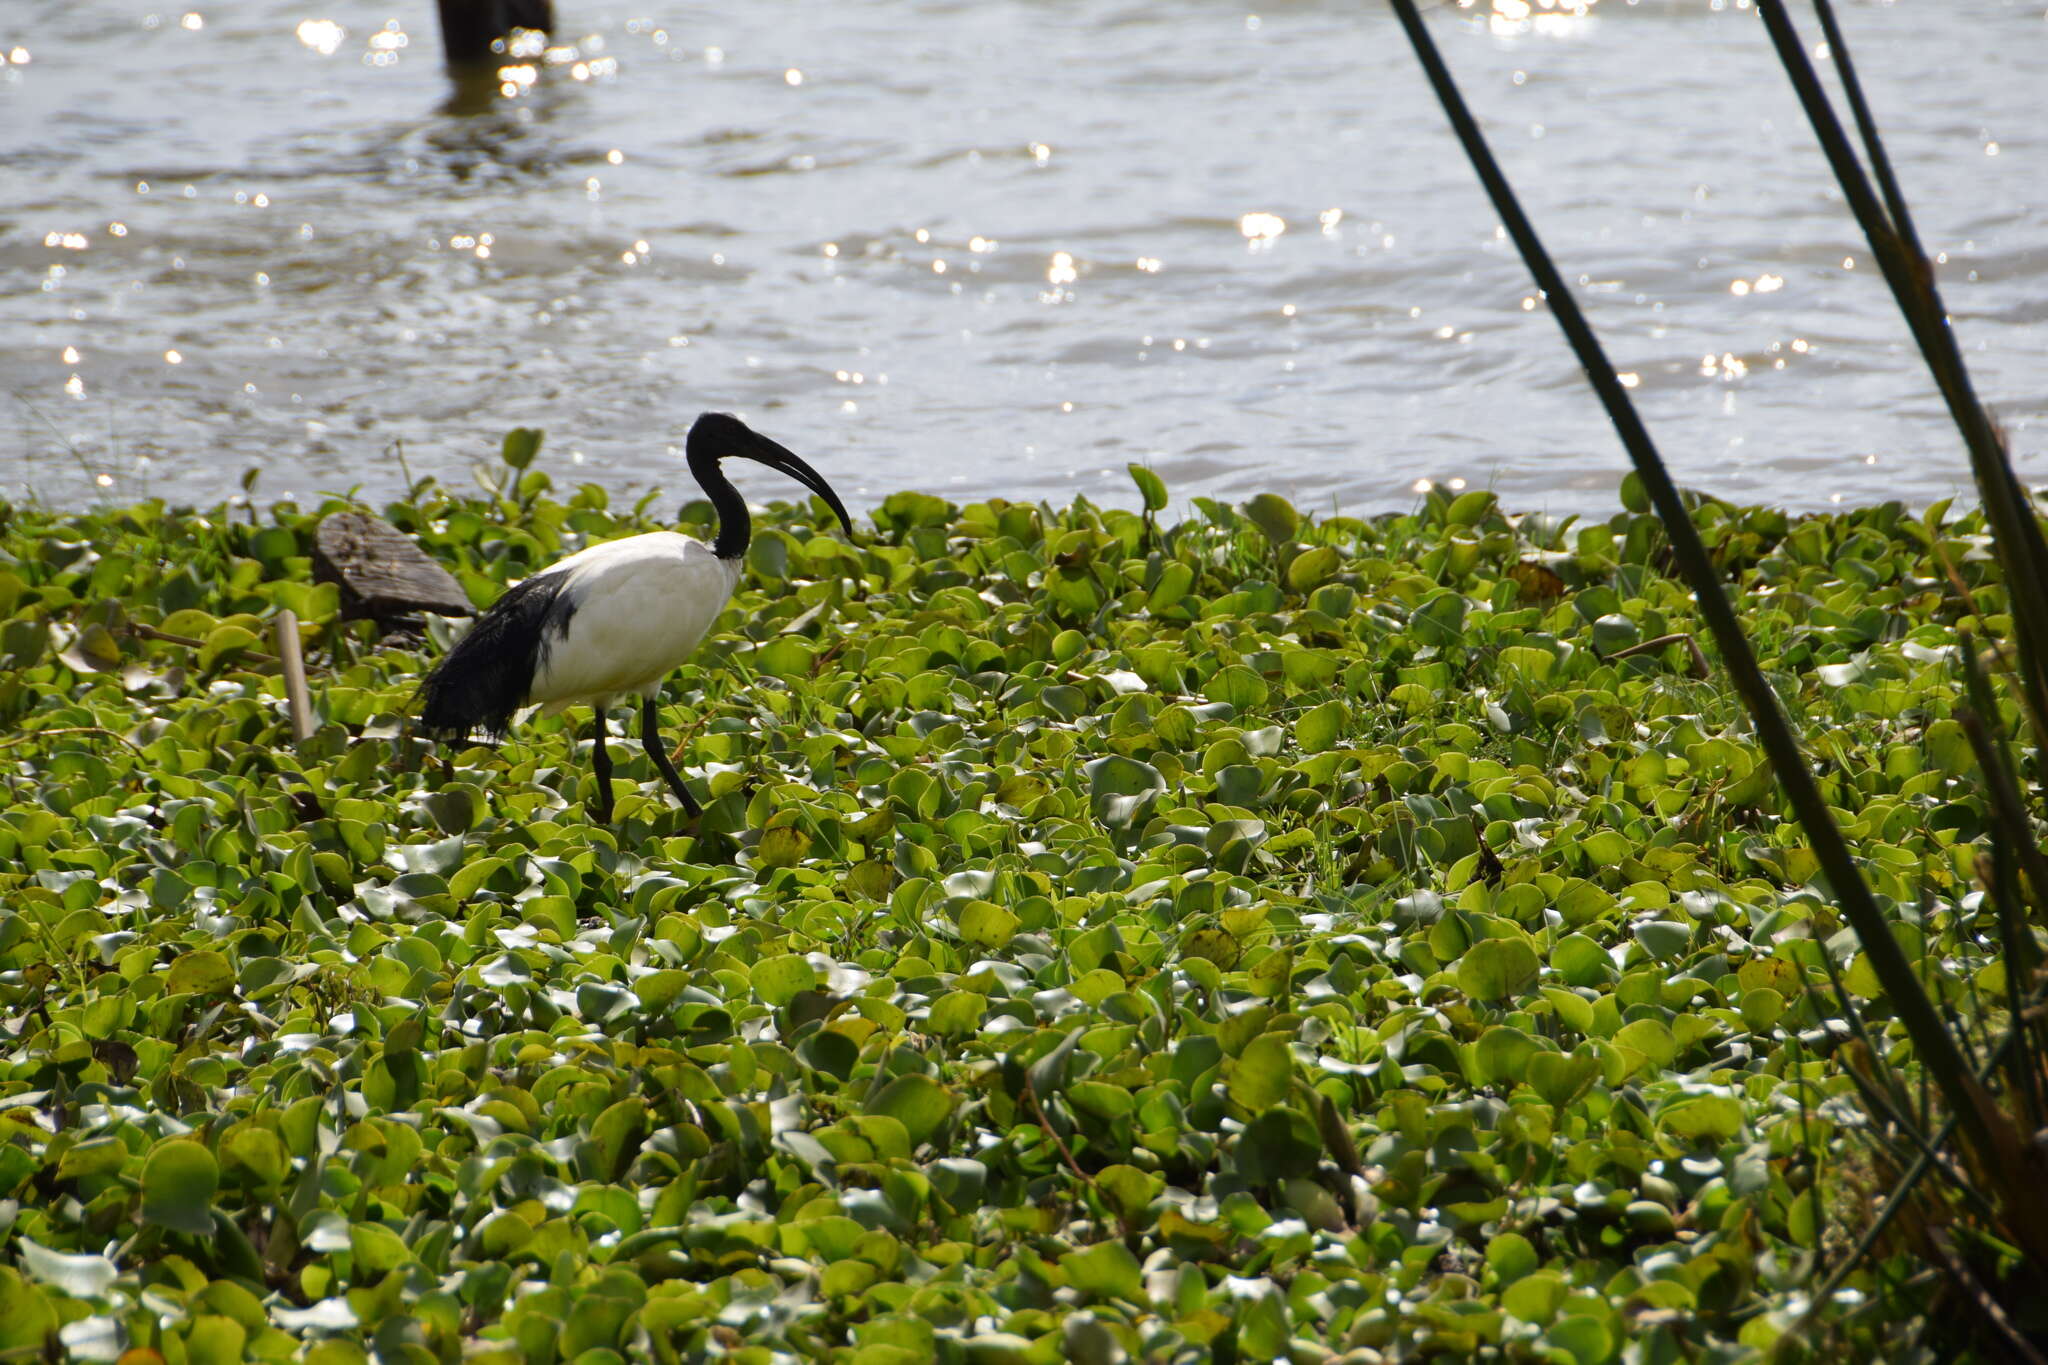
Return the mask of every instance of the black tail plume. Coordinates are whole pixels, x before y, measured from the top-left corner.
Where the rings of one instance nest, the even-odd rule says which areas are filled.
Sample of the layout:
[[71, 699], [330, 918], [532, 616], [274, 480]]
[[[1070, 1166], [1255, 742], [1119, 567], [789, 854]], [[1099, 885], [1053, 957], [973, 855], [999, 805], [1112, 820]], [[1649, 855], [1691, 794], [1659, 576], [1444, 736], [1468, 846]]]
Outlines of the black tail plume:
[[418, 688], [423, 728], [443, 738], [462, 739], [481, 728], [493, 740], [503, 737], [530, 692], [537, 670], [544, 661], [551, 634], [559, 634], [574, 608], [561, 596], [564, 575], [541, 573], [510, 588], [480, 616], [472, 628], [429, 673]]

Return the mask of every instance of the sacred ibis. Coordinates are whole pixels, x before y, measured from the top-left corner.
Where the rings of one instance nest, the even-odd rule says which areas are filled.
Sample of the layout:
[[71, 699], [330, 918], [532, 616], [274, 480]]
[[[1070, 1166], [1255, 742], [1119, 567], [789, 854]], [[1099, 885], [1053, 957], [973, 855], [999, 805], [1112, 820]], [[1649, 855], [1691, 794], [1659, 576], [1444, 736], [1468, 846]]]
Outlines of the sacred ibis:
[[537, 704], [548, 715], [585, 701], [596, 709], [591, 735], [600, 820], [609, 824], [613, 810], [605, 712], [615, 698], [641, 696], [641, 739], [647, 753], [691, 817], [702, 814], [660, 740], [656, 698], [664, 677], [692, 654], [737, 585], [752, 529], [747, 506], [719, 466], [723, 458], [746, 457], [788, 474], [820, 495], [852, 536], [852, 524], [839, 497], [824, 479], [798, 456], [728, 414], [705, 413], [691, 426], [686, 443], [687, 465], [717, 513], [717, 533], [711, 545], [671, 532], [646, 533], [589, 546], [508, 588], [428, 675], [421, 685], [423, 725], [430, 731], [461, 739], [480, 727], [493, 738], [503, 737], [520, 709]]

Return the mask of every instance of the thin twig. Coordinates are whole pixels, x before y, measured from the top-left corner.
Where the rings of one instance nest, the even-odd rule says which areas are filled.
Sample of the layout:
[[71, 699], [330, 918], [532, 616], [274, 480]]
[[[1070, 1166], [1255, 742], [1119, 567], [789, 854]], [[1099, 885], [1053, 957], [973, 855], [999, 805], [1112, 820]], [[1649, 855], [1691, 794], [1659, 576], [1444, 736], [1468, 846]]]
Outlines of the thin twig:
[[0, 747], [7, 747], [48, 736], [89, 733], [102, 735], [113, 739], [125, 745], [138, 754], [142, 753], [141, 747], [119, 733], [100, 726], [87, 725], [82, 726], [54, 727], [27, 732], [5, 739], [0, 739]]
[[56, 424], [20, 391], [16, 390], [11, 394], [21, 406], [46, 425], [80, 466], [82, 471], [97, 485], [102, 472], [93, 465], [75, 443], [70, 440]]
[[[130, 621], [123, 628], [126, 633], [141, 638], [179, 645], [189, 648], [201, 649], [205, 647], [205, 641], [164, 631], [142, 623]], [[267, 663], [280, 663], [278, 656], [251, 649], [244, 649], [242, 653], [245, 658]]]
[[1079, 1166], [1067, 1144], [1048, 1119], [1028, 1077], [1022, 1093], [1030, 1106], [1040, 1128], [1052, 1141], [1072, 1173], [1088, 1187], [1107, 1210], [1116, 1218], [1127, 1242], [1135, 1238], [1135, 1230], [1114, 1200], [1107, 1195], [1093, 1177]]
[[1703, 681], [1710, 678], [1711, 672], [1706, 656], [1691, 632], [1677, 632], [1646, 640], [1602, 656], [1605, 661], [1611, 662], [1661, 649], [1676, 643], [1684, 643], [1689, 650], [1692, 677]]
[[2048, 1359], [2035, 1349], [2015, 1327], [1997, 1298], [1988, 1292], [1954, 1249], [1945, 1231], [1935, 1230], [1928, 1239], [1955, 1282], [1973, 1301], [1984, 1319], [1996, 1329], [2006, 1347], [2019, 1359], [2031, 1365], [2048, 1365]]

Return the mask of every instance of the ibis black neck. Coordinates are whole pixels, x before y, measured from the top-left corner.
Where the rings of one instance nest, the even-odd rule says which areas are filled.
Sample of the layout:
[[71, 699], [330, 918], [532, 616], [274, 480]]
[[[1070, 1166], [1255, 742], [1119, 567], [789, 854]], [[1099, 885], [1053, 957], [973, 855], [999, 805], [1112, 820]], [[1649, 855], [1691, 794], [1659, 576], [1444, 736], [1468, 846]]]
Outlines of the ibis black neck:
[[737, 560], [745, 554], [751, 540], [751, 518], [743, 499], [724, 473], [718, 456], [700, 448], [689, 451], [688, 464], [694, 477], [712, 504], [717, 520], [717, 529], [712, 548], [715, 556], [723, 560]]

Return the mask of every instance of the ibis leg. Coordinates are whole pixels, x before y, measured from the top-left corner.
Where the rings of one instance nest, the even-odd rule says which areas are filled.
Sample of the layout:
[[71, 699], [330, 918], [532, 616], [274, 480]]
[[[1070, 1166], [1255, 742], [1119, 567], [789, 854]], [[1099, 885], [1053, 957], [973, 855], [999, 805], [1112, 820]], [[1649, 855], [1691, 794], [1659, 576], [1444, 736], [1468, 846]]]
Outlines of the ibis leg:
[[612, 765], [606, 746], [607, 728], [605, 710], [602, 706], [595, 708], [592, 736], [592, 761], [597, 784], [597, 809], [600, 822], [608, 825], [613, 818]]
[[650, 696], [644, 700], [642, 715], [642, 739], [647, 752], [690, 816], [694, 818], [701, 815], [702, 809], [688, 790], [664, 747], [660, 736], [656, 700]]

